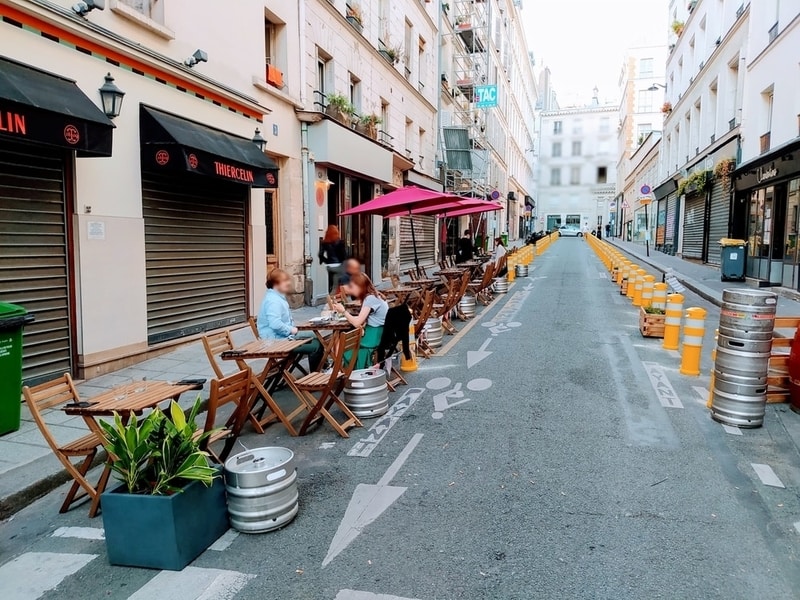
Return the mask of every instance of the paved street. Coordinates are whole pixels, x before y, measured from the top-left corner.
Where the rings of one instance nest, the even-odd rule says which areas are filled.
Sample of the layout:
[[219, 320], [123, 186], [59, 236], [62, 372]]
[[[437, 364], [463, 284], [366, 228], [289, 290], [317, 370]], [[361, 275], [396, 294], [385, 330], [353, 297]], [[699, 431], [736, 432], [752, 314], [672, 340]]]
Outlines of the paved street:
[[[425, 362], [393, 398], [399, 419], [371, 431], [357, 430], [345, 441], [325, 426], [306, 438], [289, 438], [272, 426], [263, 437], [248, 433], [246, 446], [283, 445], [298, 453], [301, 508], [296, 520], [283, 530], [263, 535], [227, 534], [185, 571], [176, 573], [109, 567], [102, 538], [102, 519], [88, 520], [84, 506], [59, 516], [63, 487], [31, 505], [0, 527], [0, 596], [5, 600], [62, 599], [246, 599], [371, 600], [504, 599], [797, 598], [800, 582], [797, 562], [800, 538], [800, 462], [797, 445], [799, 417], [782, 405], [768, 407], [765, 428], [728, 432], [709, 418], [705, 405], [709, 377], [687, 378], [678, 374], [679, 356], [638, 335], [636, 312], [609, 282], [604, 267], [582, 239], [561, 239], [535, 261], [529, 278], [518, 279], [507, 295], [462, 329], [435, 358]], [[709, 373], [711, 337], [719, 310], [688, 292], [686, 302], [709, 309], [703, 373]]]

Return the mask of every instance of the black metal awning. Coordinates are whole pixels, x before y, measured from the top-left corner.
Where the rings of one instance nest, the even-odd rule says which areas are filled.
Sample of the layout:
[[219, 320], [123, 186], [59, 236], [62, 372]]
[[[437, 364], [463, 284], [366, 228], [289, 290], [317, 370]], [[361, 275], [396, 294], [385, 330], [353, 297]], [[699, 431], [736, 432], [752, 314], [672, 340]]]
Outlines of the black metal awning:
[[142, 105], [140, 109], [140, 127], [142, 163], [155, 172], [176, 171], [186, 171], [261, 188], [278, 187], [278, 165], [267, 156], [250, 140], [168, 113]]
[[80, 90], [73, 80], [67, 79], [0, 56], [0, 138], [32, 142], [74, 150], [81, 156], [110, 156], [112, 152], [112, 132], [115, 124]]
[[777, 147], [738, 166], [731, 175], [736, 190], [745, 190], [761, 186], [768, 186], [788, 178], [800, 177], [800, 136]]

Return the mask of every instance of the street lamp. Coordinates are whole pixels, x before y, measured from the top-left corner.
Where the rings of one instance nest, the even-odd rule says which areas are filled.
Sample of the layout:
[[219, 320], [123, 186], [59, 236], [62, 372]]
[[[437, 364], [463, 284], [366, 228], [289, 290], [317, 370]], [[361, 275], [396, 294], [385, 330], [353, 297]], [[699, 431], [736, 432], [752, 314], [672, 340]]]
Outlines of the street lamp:
[[105, 82], [99, 89], [103, 111], [108, 117], [112, 119], [120, 115], [122, 103], [125, 93], [116, 86], [110, 72], [105, 77]]
[[256, 128], [254, 138], [253, 136], [252, 141], [259, 149], [262, 153], [266, 148], [267, 144], [267, 140], [262, 136], [259, 128]]

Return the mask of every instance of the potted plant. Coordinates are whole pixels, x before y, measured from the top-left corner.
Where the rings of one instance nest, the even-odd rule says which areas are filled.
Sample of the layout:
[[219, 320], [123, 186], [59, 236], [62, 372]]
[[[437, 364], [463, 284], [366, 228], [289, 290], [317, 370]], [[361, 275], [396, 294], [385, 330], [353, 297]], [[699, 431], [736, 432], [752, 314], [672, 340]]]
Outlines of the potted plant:
[[396, 64], [401, 60], [402, 51], [399, 46], [386, 46], [380, 49], [381, 54], [390, 64]]
[[470, 16], [466, 15], [460, 15], [456, 17], [455, 24], [457, 29], [467, 29], [471, 28], [471, 20]]
[[674, 20], [671, 25], [672, 30], [679, 38], [682, 34], [684, 29], [685, 23], [682, 21]]
[[662, 106], [661, 111], [661, 112], [665, 114], [665, 115], [671, 113], [673, 109], [671, 102], [666, 101]]
[[344, 96], [340, 94], [332, 94], [327, 97], [327, 102], [326, 113], [333, 118], [342, 123], [349, 126], [354, 110], [349, 100]]
[[102, 510], [108, 556], [110, 564], [173, 570], [182, 570], [229, 528], [224, 489], [219, 470], [209, 464], [207, 454], [200, 450], [200, 445], [212, 432], [200, 435], [195, 421], [201, 405], [199, 397], [188, 417], [174, 400], [167, 415], [158, 408], [140, 421], [134, 415], [127, 423], [116, 413], [112, 422], [101, 422], [111, 469], [123, 485], [102, 494]]
[[360, 33], [363, 31], [363, 27], [362, 14], [360, 6], [356, 4], [347, 4], [346, 9], [346, 18], [350, 25]]
[[361, 117], [358, 122], [357, 129], [359, 132], [370, 137], [375, 140], [377, 140], [377, 125], [382, 124], [382, 120], [377, 114], [369, 114]]
[[646, 337], [663, 338], [665, 325], [665, 312], [663, 309], [650, 307], [640, 307], [639, 324], [639, 329], [642, 336]]

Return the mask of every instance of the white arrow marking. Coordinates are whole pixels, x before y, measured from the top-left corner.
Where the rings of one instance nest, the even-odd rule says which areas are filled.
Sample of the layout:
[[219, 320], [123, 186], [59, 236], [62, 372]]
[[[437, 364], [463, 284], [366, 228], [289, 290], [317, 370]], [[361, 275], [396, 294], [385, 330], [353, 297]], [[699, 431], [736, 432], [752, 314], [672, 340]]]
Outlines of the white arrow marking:
[[483, 360], [492, 354], [492, 352], [486, 350], [492, 339], [493, 338], [488, 338], [481, 346], [478, 351], [467, 351], [467, 368], [469, 369], [476, 365]]
[[751, 463], [751, 466], [763, 484], [767, 486], [781, 488], [785, 488], [785, 486], [769, 465], [763, 464]]
[[376, 484], [358, 484], [345, 512], [344, 516], [331, 543], [327, 555], [321, 564], [324, 568], [353, 541], [358, 537], [365, 527], [374, 521], [387, 509], [405, 492], [407, 488], [389, 485], [424, 435], [419, 433], [414, 435], [406, 446]]

